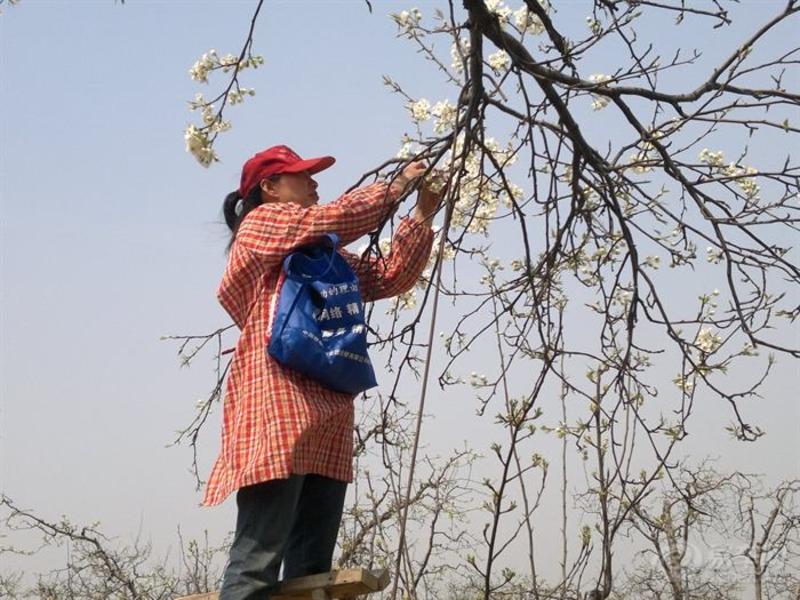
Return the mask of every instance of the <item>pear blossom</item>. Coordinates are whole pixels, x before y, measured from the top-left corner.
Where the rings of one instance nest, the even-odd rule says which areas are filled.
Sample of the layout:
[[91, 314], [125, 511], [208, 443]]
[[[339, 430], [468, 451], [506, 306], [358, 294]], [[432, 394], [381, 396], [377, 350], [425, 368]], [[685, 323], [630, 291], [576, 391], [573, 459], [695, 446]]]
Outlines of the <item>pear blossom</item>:
[[694, 382], [683, 376], [679, 376], [673, 379], [673, 383], [681, 390], [686, 393], [691, 394], [694, 388]]
[[710, 354], [716, 351], [722, 344], [722, 338], [709, 328], [704, 328], [699, 333], [694, 343], [701, 351], [707, 354]]
[[188, 125], [185, 131], [185, 139], [187, 152], [191, 153], [202, 166], [207, 167], [213, 162], [217, 161], [218, 159], [212, 148], [207, 132], [203, 129], [199, 129], [193, 125]]
[[394, 302], [386, 312], [387, 315], [396, 315], [399, 310], [410, 310], [416, 307], [417, 303], [416, 291], [412, 289], [397, 296]]
[[712, 151], [707, 148], [703, 148], [700, 153], [698, 157], [700, 161], [705, 163], [711, 166], [718, 166], [720, 167], [724, 165], [724, 155], [722, 151]]
[[438, 134], [442, 134], [455, 128], [458, 114], [456, 106], [450, 104], [448, 99], [435, 103], [431, 110], [431, 114], [436, 117], [436, 121], [434, 125], [434, 132]]
[[[545, 30], [544, 26], [538, 15], [530, 12], [526, 5], [524, 5], [514, 12], [514, 23], [517, 29], [522, 33], [529, 33], [533, 35], [541, 35]], [[550, 7], [548, 0], [539, 0], [539, 4], [548, 12]]]
[[464, 68], [464, 59], [469, 54], [471, 47], [469, 38], [463, 36], [452, 43], [450, 52], [452, 61], [451, 66], [455, 72], [461, 73]]
[[396, 157], [403, 160], [409, 160], [415, 153], [413, 147], [413, 143], [412, 139], [405, 134], [401, 140], [401, 149], [397, 152]]
[[469, 382], [471, 386], [476, 388], [487, 385], [489, 379], [484, 375], [478, 373], [474, 371], [470, 373], [470, 378]]
[[484, 0], [484, 3], [488, 11], [496, 16], [502, 24], [508, 23], [510, 15], [512, 14], [512, 10], [505, 5], [501, 0]]
[[431, 118], [431, 107], [429, 101], [426, 99], [422, 98], [420, 99], [409, 103], [407, 107], [411, 113], [412, 120], [417, 123], [421, 123]]
[[204, 83], [208, 83], [207, 77], [209, 72], [215, 68], [220, 63], [215, 49], [211, 49], [200, 57], [192, 66], [189, 71], [191, 79]]
[[752, 201], [758, 198], [760, 191], [758, 184], [753, 176], [758, 174], [758, 170], [752, 167], [742, 167], [732, 162], [722, 171], [724, 175], [736, 178], [735, 182], [744, 193], [747, 200]]
[[646, 257], [644, 263], [647, 266], [653, 269], [658, 269], [660, 265], [660, 257], [652, 255]]
[[242, 103], [246, 96], [254, 96], [256, 91], [252, 88], [248, 88], [242, 87], [234, 90], [231, 90], [228, 94], [228, 101], [231, 105]]
[[517, 202], [523, 198], [524, 193], [521, 187], [513, 183], [509, 183], [508, 186], [511, 192], [511, 196], [509, 197], [508, 191], [504, 189], [500, 194], [500, 199], [507, 208], [512, 208], [513, 204], [512, 199]]
[[221, 65], [223, 72], [227, 72], [239, 64], [239, 58], [234, 55], [230, 53], [219, 59], [219, 64]]
[[499, 50], [491, 55], [490, 54], [487, 61], [489, 65], [495, 73], [500, 74], [508, 70], [510, 63], [510, 58], [507, 52], [503, 50]]
[[405, 10], [398, 13], [392, 13], [390, 16], [404, 33], [411, 33], [415, 27], [419, 26], [422, 19], [422, 13], [415, 7], [409, 11]]
[[[638, 174], [642, 174], [653, 171], [653, 167], [649, 165], [650, 157], [647, 151], [641, 151], [630, 155], [629, 160], [633, 171]], [[596, 98], [592, 104], [593, 109], [598, 100]], [[604, 106], [608, 104], [608, 98], [604, 98], [605, 102]]]
[[[592, 94], [593, 100], [591, 106], [592, 109], [596, 111], [605, 108], [610, 102], [610, 98], [602, 95]], [[594, 74], [589, 77], [589, 80], [593, 83], [598, 84], [602, 84], [612, 79], [610, 76], [603, 74]]]
[[706, 259], [709, 263], [718, 264], [721, 260], [723, 256], [723, 252], [722, 249], [717, 249], [709, 245], [706, 250], [707, 254]]

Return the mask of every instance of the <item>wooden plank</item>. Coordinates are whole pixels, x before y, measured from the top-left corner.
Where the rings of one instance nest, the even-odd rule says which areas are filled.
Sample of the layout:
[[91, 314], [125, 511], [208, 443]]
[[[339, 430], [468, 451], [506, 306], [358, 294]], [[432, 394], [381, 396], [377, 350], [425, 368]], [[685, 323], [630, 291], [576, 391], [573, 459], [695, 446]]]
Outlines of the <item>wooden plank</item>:
[[[296, 578], [282, 582], [278, 590], [271, 595], [272, 600], [298, 600], [302, 599], [313, 600], [343, 599], [371, 593], [385, 589], [390, 581], [389, 571], [385, 569], [372, 571], [361, 568], [356, 568]], [[175, 600], [218, 600], [218, 592], [179, 597]]]
[[305, 598], [311, 598], [311, 591], [323, 589], [332, 599], [345, 598], [372, 593], [384, 589], [389, 583], [389, 570], [372, 571], [361, 568], [343, 570], [297, 578], [283, 582], [273, 596], [274, 600], [291, 600]]

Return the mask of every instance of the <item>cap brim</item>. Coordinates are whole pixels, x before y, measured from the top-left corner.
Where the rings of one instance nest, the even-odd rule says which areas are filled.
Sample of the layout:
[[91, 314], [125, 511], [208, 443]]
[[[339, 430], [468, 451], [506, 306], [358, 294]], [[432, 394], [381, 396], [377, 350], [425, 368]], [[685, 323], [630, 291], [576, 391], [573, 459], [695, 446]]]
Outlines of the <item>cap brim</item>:
[[295, 163], [281, 170], [282, 173], [296, 173], [304, 171], [307, 171], [311, 174], [316, 174], [332, 166], [335, 162], [335, 158], [331, 156], [327, 156], [317, 158], [302, 160]]

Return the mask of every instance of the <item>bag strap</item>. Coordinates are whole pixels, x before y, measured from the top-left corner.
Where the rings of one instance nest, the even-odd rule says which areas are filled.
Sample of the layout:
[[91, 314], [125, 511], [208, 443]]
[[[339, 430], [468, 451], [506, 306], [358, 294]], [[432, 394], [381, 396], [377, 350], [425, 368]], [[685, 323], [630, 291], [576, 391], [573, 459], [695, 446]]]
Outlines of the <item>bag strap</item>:
[[[330, 245], [331, 249], [329, 261], [325, 271], [319, 275], [320, 278], [326, 276], [332, 268], [337, 254], [337, 249], [339, 242], [339, 238], [337, 234], [333, 233], [325, 233], [322, 237], [326, 239]], [[290, 277], [296, 280], [305, 280], [305, 279], [294, 277], [292, 273], [291, 266], [292, 261], [296, 255], [300, 253], [299, 251], [294, 251], [286, 256], [283, 262], [283, 270], [287, 277]]]

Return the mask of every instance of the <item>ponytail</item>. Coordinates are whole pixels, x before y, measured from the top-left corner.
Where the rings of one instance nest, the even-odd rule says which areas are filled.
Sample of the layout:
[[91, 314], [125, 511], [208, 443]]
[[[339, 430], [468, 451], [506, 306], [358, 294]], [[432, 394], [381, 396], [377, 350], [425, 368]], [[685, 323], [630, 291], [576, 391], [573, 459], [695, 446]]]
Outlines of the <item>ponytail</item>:
[[236, 234], [241, 223], [247, 214], [262, 203], [261, 192], [260, 186], [256, 185], [249, 192], [245, 198], [242, 198], [237, 190], [226, 195], [223, 204], [222, 210], [225, 221], [231, 232], [231, 237], [226, 249], [230, 250], [235, 238]]

